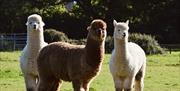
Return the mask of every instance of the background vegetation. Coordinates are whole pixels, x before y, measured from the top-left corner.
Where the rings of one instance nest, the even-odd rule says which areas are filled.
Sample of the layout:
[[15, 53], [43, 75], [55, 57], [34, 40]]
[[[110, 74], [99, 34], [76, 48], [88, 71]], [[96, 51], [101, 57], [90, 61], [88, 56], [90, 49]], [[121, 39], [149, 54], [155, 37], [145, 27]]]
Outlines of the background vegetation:
[[[118, 21], [126, 21], [128, 18], [130, 21], [130, 40], [137, 43], [145, 50], [147, 54], [163, 53], [163, 49], [159, 46], [158, 42], [162, 44], [180, 44], [179, 30], [180, 6], [179, 0], [0, 0], [0, 33], [26, 33], [26, 27], [25, 25], [27, 17], [31, 14], [36, 13], [41, 15], [45, 24], [45, 29], [49, 29], [44, 32], [45, 39], [48, 43], [56, 41], [64, 41], [69, 42], [75, 44], [84, 44], [87, 33], [86, 29], [87, 27], [93, 19], [100, 18], [107, 22], [108, 28], [108, 36], [106, 40], [106, 49], [107, 53], [110, 53], [113, 47], [113, 40], [112, 36], [113, 32], [113, 27], [112, 22], [114, 18]], [[179, 91], [180, 87], [180, 68], [180, 52], [173, 52], [172, 54], [154, 55], [148, 55], [147, 70], [145, 80], [145, 91]], [[19, 61], [20, 51], [13, 52], [0, 52], [0, 91], [24, 91], [25, 88], [24, 83], [23, 76], [19, 67]], [[108, 66], [109, 62], [110, 54], [106, 54], [101, 73], [96, 78], [91, 85], [90, 91], [113, 91], [114, 89], [112, 78], [109, 72]], [[62, 87], [62, 91], [72, 91], [72, 87], [70, 83], [65, 83]], [[71, 1], [76, 1], [76, 3], [70, 11], [67, 10], [65, 5], [69, 2], [73, 2]], [[8, 41], [7, 46], [8, 49], [10, 44]], [[56, 30], [61, 31], [61, 32], [54, 31]]]
[[[129, 41], [131, 42], [138, 43], [136, 44], [140, 45], [147, 55], [150, 54], [161, 54], [165, 53], [165, 49], [161, 47], [157, 41], [156, 42], [155, 37], [150, 35], [137, 33], [134, 33], [129, 35]], [[77, 40], [68, 38], [67, 35], [62, 32], [60, 32], [54, 29], [46, 29], [44, 33], [44, 37], [46, 42], [50, 43], [52, 42], [61, 41], [68, 42], [72, 44], [84, 44], [86, 43], [86, 39], [81, 39]], [[114, 38], [110, 36], [109, 35], [106, 39], [105, 44], [105, 49], [106, 53], [111, 53], [114, 47]]]
[[[155, 39], [155, 37], [150, 35], [137, 33], [133, 33], [129, 35], [129, 42], [133, 42], [137, 44], [144, 50], [147, 55], [152, 54], [164, 54], [165, 52], [165, 48], [162, 48], [159, 44]], [[105, 47], [106, 53], [111, 53], [114, 47], [114, 38], [110, 36], [109, 35], [106, 39], [105, 43]]]
[[[156, 55], [147, 56], [147, 66], [145, 78], [145, 87], [144, 91], [179, 91], [180, 87], [180, 52], [172, 52], [172, 54]], [[0, 52], [0, 91], [23, 91], [25, 90], [25, 86], [23, 76], [20, 69], [19, 64], [19, 58], [21, 51], [16, 51], [14, 52]], [[100, 73], [94, 80], [91, 84], [90, 87], [90, 91], [114, 91], [114, 87], [112, 78], [110, 74], [108, 65], [109, 65], [110, 54], [106, 54], [105, 57], [102, 67], [102, 69]], [[60, 91], [72, 91], [72, 87], [71, 83], [64, 82], [62, 86], [62, 90]]]
[[71, 11], [66, 10], [65, 5], [73, 0], [0, 0], [0, 10], [1, 14], [0, 15], [0, 33], [13, 33], [26, 32], [26, 28], [25, 23], [27, 18], [30, 14], [37, 13], [41, 15], [43, 19], [46, 24], [45, 28], [51, 28], [56, 29], [65, 33], [69, 37], [74, 39], [80, 39], [85, 38], [87, 33], [86, 28], [92, 20], [96, 18], [100, 18], [106, 21], [108, 25], [108, 35], [112, 35], [113, 31], [112, 21], [115, 19], [118, 21], [126, 21], [128, 18], [130, 21], [130, 32], [150, 34], [157, 37], [156, 38], [159, 42], [164, 44], [171, 43], [180, 43], [179, 36], [180, 32], [179, 27], [180, 9], [180, 5], [179, 0], [76, 0], [76, 4]]

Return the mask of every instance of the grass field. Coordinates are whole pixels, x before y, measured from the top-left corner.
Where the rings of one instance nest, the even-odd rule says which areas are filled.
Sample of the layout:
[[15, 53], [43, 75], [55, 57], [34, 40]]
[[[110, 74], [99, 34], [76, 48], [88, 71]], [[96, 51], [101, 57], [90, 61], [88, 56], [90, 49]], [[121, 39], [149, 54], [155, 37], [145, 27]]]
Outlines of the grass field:
[[[172, 52], [172, 54], [158, 55], [154, 55], [148, 56], [147, 64], [147, 68], [145, 80], [145, 87], [144, 91], [180, 91], [180, 52]], [[0, 91], [25, 91], [24, 79], [19, 67], [19, 62], [18, 60], [20, 55], [20, 51], [15, 51], [17, 52], [0, 52]], [[108, 54], [106, 54], [102, 69], [100, 73], [91, 84], [90, 89], [90, 91], [114, 91], [114, 87], [111, 75], [110, 75], [108, 66], [110, 55]], [[61, 91], [72, 91], [72, 87], [70, 83], [65, 82], [63, 83]]]

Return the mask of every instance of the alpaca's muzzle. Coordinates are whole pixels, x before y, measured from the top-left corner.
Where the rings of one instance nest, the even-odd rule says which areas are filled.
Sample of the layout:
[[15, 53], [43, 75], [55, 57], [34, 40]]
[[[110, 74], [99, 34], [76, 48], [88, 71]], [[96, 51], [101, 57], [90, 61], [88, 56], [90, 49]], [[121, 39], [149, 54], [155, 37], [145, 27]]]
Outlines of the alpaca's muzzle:
[[101, 30], [100, 29], [96, 29], [96, 31], [100, 36], [101, 34]]
[[126, 37], [126, 33], [123, 33], [123, 37]]
[[36, 25], [33, 25], [33, 29], [36, 29]]

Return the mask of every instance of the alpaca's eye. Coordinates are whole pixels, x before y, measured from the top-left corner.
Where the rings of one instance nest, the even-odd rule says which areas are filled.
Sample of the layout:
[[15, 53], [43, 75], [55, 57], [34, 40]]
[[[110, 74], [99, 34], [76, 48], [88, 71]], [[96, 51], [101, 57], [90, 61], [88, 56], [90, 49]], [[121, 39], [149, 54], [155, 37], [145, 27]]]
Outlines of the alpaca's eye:
[[32, 22], [31, 22], [28, 24], [32, 24]]
[[121, 29], [117, 30], [120, 31], [120, 30]]
[[40, 22], [38, 22], [36, 23], [40, 24]]

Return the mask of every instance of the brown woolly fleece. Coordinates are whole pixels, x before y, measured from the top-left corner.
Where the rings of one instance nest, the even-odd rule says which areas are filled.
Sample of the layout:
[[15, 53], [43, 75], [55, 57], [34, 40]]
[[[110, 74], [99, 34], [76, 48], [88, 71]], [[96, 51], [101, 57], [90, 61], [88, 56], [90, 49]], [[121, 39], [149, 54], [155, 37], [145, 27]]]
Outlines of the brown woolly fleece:
[[96, 76], [100, 70], [104, 55], [104, 44], [106, 36], [106, 23], [99, 19], [97, 19], [92, 21], [91, 25], [87, 28], [89, 32], [87, 37], [87, 41], [86, 45], [73, 45], [68, 43], [62, 42], [55, 42], [50, 44], [42, 49], [38, 57], [37, 61], [39, 76], [40, 80], [38, 84], [37, 90], [40, 91], [56, 91], [60, 83], [61, 86], [63, 80], [64, 81], [72, 81], [74, 91], [89, 91], [89, 85], [92, 78]]

